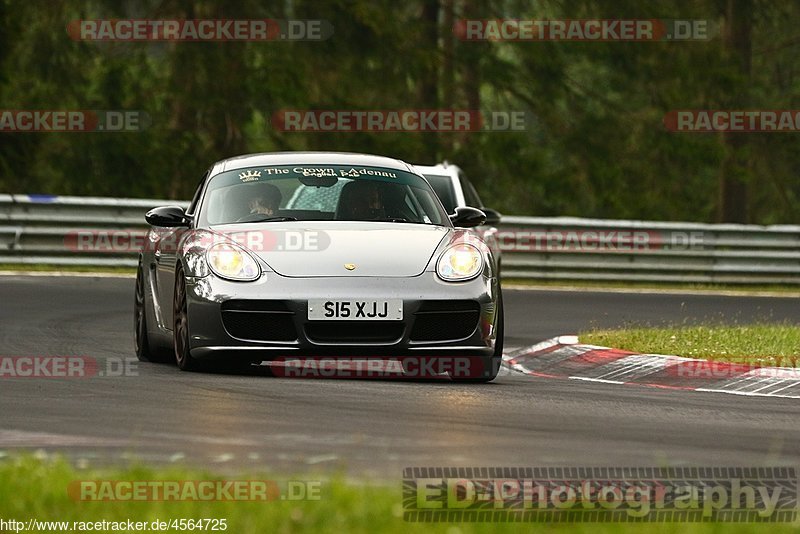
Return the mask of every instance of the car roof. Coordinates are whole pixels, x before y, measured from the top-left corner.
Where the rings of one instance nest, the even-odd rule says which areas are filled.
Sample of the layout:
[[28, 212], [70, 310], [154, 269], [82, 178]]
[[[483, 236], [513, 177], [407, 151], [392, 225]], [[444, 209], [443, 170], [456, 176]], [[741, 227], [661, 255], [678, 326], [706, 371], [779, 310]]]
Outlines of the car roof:
[[343, 165], [381, 167], [419, 174], [412, 166], [400, 160], [389, 157], [357, 153], [339, 152], [313, 152], [292, 151], [288, 152], [261, 153], [242, 155], [218, 161], [213, 166], [209, 178], [225, 171], [249, 167], [268, 165], [289, 165], [293, 164], [312, 165]]
[[460, 168], [456, 165], [445, 162], [430, 166], [422, 165], [412, 165], [421, 175], [430, 174], [435, 175], [448, 176], [454, 179], [457, 179]]

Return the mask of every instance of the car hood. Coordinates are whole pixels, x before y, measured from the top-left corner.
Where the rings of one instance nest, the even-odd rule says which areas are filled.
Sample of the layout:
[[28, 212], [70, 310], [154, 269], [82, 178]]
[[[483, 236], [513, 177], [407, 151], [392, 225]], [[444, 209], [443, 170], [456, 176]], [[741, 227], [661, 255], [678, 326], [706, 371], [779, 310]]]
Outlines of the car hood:
[[455, 230], [446, 227], [422, 224], [326, 221], [298, 221], [254, 224], [239, 224], [213, 227], [214, 231], [223, 233], [258, 256], [273, 270], [280, 275], [291, 277], [368, 276], [393, 277], [413, 277], [423, 273], [440, 243]]

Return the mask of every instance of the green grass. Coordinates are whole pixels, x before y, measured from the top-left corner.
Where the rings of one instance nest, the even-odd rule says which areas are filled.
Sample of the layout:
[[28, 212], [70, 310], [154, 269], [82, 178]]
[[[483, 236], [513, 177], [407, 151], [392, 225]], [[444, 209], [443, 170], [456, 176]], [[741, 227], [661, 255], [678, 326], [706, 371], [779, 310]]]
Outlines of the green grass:
[[800, 285], [757, 285], [723, 284], [673, 283], [638, 282], [634, 281], [628, 282], [581, 280], [541, 280], [514, 278], [503, 278], [503, 286], [517, 286], [537, 288], [558, 288], [567, 287], [574, 288], [648, 290], [700, 292], [726, 292], [747, 294], [758, 293], [774, 294], [778, 296], [787, 296], [800, 295]]
[[[0, 461], [0, 519], [28, 519], [70, 521], [142, 521], [209, 518], [226, 519], [230, 533], [283, 532], [393, 532], [405, 534], [420, 532], [438, 532], [452, 534], [479, 532], [509, 532], [532, 531], [547, 533], [563, 532], [586, 533], [678, 533], [701, 534], [760, 532], [766, 534], [799, 533], [800, 524], [759, 525], [714, 523], [710, 524], [655, 523], [643, 524], [606, 523], [602, 524], [583, 523], [559, 525], [499, 523], [409, 523], [402, 520], [401, 481], [387, 485], [346, 482], [342, 477], [322, 481], [319, 501], [297, 501], [246, 502], [236, 501], [208, 503], [176, 502], [83, 502], [72, 500], [65, 491], [72, 480], [151, 480], [276, 479], [272, 476], [248, 474], [241, 476], [213, 476], [207, 472], [178, 468], [155, 469], [142, 467], [125, 469], [77, 470], [61, 460], [52, 461], [17, 456]], [[292, 478], [310, 480], [314, 476]]]
[[616, 330], [591, 330], [579, 333], [579, 339], [581, 343], [604, 346], [643, 353], [663, 354], [730, 362], [776, 366], [797, 367], [800, 362], [800, 326], [785, 324], [771, 324], [761, 323], [750, 325], [709, 325], [649, 328], [631, 328]]
[[0, 271], [31, 272], [43, 273], [50, 272], [82, 273], [86, 272], [99, 273], [122, 274], [135, 276], [136, 272], [136, 267], [116, 266], [94, 266], [72, 265], [21, 264], [0, 264]]

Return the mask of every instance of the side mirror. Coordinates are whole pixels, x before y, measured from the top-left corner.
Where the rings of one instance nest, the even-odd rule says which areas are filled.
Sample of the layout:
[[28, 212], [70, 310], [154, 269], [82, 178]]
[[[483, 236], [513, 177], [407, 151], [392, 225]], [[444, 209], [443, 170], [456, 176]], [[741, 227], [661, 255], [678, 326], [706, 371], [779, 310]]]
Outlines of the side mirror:
[[483, 207], [482, 210], [486, 216], [486, 220], [484, 224], [492, 226], [496, 226], [500, 224], [501, 218], [501, 214], [497, 211], [493, 209]]
[[178, 206], [166, 206], [154, 208], [146, 213], [145, 218], [150, 225], [160, 227], [189, 227], [190, 221], [186, 216], [184, 210]]
[[486, 220], [486, 216], [484, 212], [476, 208], [470, 207], [457, 207], [454, 214], [450, 215], [449, 217], [453, 225], [457, 227], [468, 228], [483, 225]]

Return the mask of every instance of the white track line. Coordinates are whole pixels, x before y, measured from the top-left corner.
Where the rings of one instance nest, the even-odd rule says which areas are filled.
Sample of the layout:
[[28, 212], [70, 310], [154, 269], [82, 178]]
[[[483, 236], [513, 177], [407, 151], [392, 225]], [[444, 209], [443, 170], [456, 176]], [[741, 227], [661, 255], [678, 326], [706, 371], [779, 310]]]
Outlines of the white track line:
[[783, 398], [800, 399], [800, 396], [766, 394], [747, 392], [713, 389], [703, 388], [699, 388], [694, 390], [695, 391], [707, 392], [720, 393], [724, 393], [743, 396], [749, 396], [771, 398]]
[[593, 378], [577, 376], [569, 376], [568, 379], [585, 381], [612, 384], [616, 384], [618, 385], [625, 384], [625, 382], [621, 381], [603, 379], [597, 378]]

